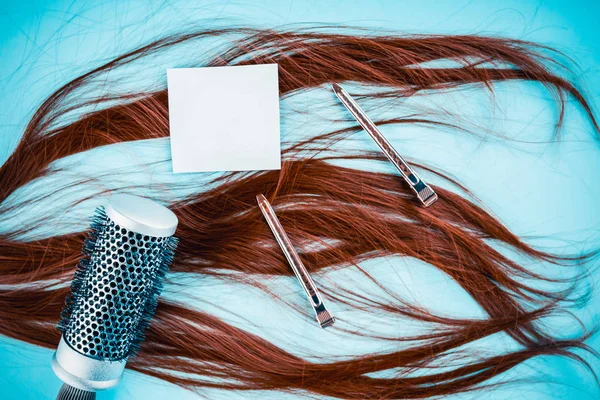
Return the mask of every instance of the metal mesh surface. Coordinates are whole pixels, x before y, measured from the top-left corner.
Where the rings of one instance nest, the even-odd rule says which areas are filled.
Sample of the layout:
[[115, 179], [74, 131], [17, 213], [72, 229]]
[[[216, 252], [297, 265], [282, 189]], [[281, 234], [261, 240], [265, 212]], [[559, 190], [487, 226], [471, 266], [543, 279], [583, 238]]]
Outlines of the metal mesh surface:
[[142, 333], [154, 312], [158, 295], [162, 287], [162, 279], [171, 261], [176, 239], [172, 237], [153, 237], [132, 232], [117, 225], [101, 211], [92, 227], [94, 236], [84, 245], [84, 252], [89, 255], [81, 261], [73, 281], [69, 312], [60, 324], [66, 341], [71, 347], [83, 354], [97, 359], [120, 360], [130, 355], [133, 346], [141, 340]]

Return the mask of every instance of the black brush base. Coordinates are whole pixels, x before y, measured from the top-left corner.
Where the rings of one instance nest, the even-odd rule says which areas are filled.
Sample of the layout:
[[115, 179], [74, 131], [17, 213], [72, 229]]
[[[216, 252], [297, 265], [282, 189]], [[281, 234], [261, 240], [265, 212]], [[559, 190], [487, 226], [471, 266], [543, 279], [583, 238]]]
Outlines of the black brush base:
[[67, 384], [63, 384], [57, 396], [56, 400], [96, 400], [96, 393], [83, 390], [73, 387]]

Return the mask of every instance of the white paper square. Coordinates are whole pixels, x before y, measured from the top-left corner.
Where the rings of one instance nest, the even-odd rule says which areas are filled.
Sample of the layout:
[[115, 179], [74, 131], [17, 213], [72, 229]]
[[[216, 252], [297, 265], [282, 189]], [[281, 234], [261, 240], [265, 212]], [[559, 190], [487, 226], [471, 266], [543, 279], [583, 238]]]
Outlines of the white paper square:
[[262, 64], [264, 65], [168, 69], [167, 74], [171, 148], [173, 173], [191, 172], [264, 170], [281, 169], [280, 128], [278, 74], [277, 64]]

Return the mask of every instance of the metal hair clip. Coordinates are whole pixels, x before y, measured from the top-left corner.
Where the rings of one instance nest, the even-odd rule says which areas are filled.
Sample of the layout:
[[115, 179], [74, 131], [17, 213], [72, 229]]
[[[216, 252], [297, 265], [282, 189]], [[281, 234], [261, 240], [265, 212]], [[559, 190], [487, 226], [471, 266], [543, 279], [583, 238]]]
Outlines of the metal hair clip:
[[369, 134], [387, 157], [394, 165], [425, 207], [428, 207], [436, 201], [438, 197], [431, 187], [420, 179], [416, 173], [392, 146], [390, 142], [386, 139], [376, 126], [354, 100], [342, 87], [335, 83], [332, 84], [334, 93], [367, 133]]
[[326, 309], [322, 298], [313, 281], [294, 248], [290, 240], [279, 221], [267, 199], [261, 193], [256, 197], [259, 206], [270, 228], [283, 252], [305, 292], [315, 312], [317, 321], [323, 329], [335, 323], [335, 319], [331, 313]]

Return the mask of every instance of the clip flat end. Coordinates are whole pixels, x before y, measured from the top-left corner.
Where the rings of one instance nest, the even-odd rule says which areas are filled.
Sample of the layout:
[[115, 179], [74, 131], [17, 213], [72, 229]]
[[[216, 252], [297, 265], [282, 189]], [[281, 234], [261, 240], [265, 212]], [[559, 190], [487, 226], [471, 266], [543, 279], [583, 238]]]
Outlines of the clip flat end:
[[326, 309], [317, 312], [316, 318], [321, 327], [321, 328], [325, 328], [334, 324], [335, 320], [334, 316], [327, 310]]
[[421, 189], [417, 191], [417, 196], [422, 203], [425, 207], [428, 207], [438, 200], [438, 196], [437, 195], [428, 185], [423, 185], [425, 186]]

